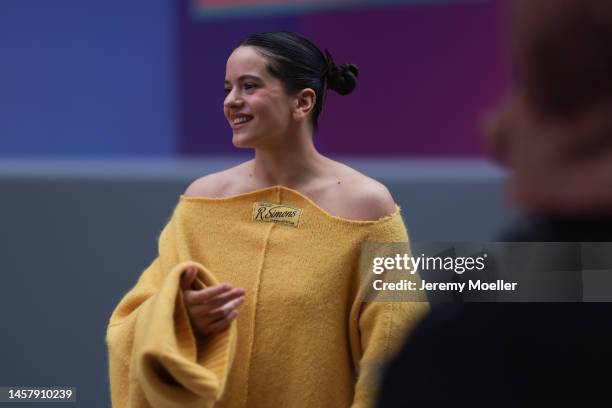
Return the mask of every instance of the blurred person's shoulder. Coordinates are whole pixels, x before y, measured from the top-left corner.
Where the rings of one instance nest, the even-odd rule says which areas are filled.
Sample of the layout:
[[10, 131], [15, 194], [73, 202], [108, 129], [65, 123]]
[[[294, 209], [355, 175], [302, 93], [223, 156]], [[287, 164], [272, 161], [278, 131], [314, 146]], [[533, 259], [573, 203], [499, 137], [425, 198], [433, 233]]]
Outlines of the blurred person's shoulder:
[[185, 196], [198, 197], [220, 198], [248, 192], [248, 183], [246, 182], [249, 178], [249, 167], [250, 161], [247, 161], [231, 168], [204, 176], [197, 179], [190, 184], [184, 193]]

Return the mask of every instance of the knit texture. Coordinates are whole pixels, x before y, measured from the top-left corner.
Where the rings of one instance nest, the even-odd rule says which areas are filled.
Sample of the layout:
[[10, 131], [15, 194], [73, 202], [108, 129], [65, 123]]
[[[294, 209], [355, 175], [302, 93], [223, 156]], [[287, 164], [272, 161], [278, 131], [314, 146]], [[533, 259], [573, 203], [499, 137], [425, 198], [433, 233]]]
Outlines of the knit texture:
[[[363, 242], [408, 242], [407, 233], [398, 207], [394, 214], [376, 221], [354, 221], [330, 215], [301, 193], [281, 185], [225, 198], [181, 197], [171, 219], [160, 236], [158, 256], [113, 312], [107, 334], [112, 401], [114, 407], [208, 407], [223, 408], [254, 407], [372, 407], [375, 399], [379, 368], [397, 349], [409, 331], [429, 308], [425, 302], [361, 302], [359, 270], [360, 246]], [[246, 290], [246, 297], [230, 329], [200, 342], [194, 336], [183, 302], [179, 284], [181, 274], [191, 262], [199, 267], [198, 283], [202, 287], [224, 281]], [[254, 220], [254, 203], [278, 203], [302, 210], [297, 227]]]

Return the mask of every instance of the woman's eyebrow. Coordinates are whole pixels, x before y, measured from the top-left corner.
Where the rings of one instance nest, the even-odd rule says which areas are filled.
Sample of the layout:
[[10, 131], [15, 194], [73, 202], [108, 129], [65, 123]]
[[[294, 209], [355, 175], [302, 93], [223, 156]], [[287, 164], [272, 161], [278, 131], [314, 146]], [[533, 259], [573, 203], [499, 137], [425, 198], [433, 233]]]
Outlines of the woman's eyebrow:
[[[247, 74], [243, 75], [241, 75], [238, 79], [238, 81], [242, 81], [246, 79], [249, 79], [259, 81], [261, 82], [262, 80], [261, 78], [255, 75]], [[226, 79], [223, 83], [227, 84], [230, 82]]]

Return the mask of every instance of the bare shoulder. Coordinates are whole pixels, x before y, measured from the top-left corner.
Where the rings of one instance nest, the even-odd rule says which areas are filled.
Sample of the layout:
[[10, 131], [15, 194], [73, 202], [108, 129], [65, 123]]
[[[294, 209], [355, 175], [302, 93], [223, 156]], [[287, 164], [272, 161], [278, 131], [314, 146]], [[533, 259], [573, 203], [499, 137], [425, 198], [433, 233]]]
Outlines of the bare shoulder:
[[238, 185], [240, 180], [244, 178], [241, 176], [245, 169], [248, 162], [246, 162], [225, 170], [207, 175], [199, 178], [192, 182], [184, 192], [184, 196], [201, 197], [209, 197], [213, 198], [222, 197], [229, 195], [236, 194], [240, 189]]
[[[344, 184], [343, 189], [343, 195], [350, 203], [353, 213], [351, 218], [366, 220], [375, 220], [389, 215], [395, 212], [396, 208], [395, 202], [389, 190], [381, 182], [359, 173], [340, 184]], [[350, 186], [348, 182], [352, 182]]]
[[392, 214], [396, 211], [396, 206], [395, 201], [391, 194], [385, 185], [347, 166], [342, 165], [344, 169], [341, 173], [340, 181], [333, 189], [334, 200], [337, 214], [343, 217], [358, 220], [376, 220]]

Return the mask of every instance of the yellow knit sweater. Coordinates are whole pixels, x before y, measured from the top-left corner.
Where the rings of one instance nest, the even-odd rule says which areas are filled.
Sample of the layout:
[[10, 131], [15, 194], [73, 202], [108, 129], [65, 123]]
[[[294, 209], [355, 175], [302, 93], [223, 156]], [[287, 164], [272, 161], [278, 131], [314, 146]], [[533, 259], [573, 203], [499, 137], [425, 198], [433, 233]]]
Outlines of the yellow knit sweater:
[[[111, 394], [114, 407], [213, 407], [217, 408], [252, 407], [273, 408], [370, 407], [375, 396], [377, 369], [401, 342], [408, 331], [427, 309], [427, 303], [360, 302], [359, 269], [360, 244], [364, 242], [407, 242], [407, 234], [398, 207], [394, 214], [376, 221], [353, 221], [330, 215], [301, 193], [285, 187], [276, 186], [225, 198], [199, 198], [182, 196], [171, 218], [159, 237], [159, 255], [142, 274], [137, 283], [123, 298], [111, 316], [107, 333]], [[198, 284], [202, 287], [224, 281], [246, 290], [245, 300], [230, 329], [198, 342], [192, 331], [179, 286], [180, 275], [191, 263], [198, 266]]]

